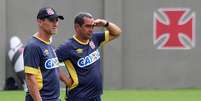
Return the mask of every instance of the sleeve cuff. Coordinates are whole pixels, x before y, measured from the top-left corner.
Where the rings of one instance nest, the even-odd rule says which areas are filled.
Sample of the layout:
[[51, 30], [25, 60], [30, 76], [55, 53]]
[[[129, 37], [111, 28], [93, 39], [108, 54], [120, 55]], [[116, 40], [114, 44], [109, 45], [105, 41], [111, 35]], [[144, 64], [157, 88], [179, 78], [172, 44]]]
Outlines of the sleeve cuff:
[[107, 43], [108, 41], [109, 43], [109, 31], [105, 31], [104, 33], [105, 37], [105, 39], [101, 44], [101, 46]]
[[27, 66], [23, 67], [25, 68], [24, 71], [25, 69], [25, 73], [33, 74], [37, 75], [40, 71], [40, 70], [33, 67]]

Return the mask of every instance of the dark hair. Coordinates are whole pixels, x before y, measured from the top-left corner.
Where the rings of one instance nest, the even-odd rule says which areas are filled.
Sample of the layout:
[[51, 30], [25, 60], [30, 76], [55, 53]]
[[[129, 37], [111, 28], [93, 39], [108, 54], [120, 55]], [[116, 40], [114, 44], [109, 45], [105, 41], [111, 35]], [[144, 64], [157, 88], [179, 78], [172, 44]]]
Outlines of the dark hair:
[[85, 12], [81, 12], [79, 13], [75, 16], [74, 23], [75, 24], [79, 24], [81, 27], [84, 23], [84, 17], [93, 18], [93, 16], [89, 13]]

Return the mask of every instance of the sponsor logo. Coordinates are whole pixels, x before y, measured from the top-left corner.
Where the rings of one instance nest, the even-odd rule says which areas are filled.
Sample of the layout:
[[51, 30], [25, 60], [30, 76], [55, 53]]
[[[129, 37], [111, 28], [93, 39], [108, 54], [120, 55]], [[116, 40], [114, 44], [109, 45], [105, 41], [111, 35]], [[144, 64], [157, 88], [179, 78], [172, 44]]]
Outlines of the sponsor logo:
[[52, 58], [45, 61], [45, 68], [47, 69], [51, 69], [59, 67], [59, 63], [58, 58]]
[[87, 56], [83, 58], [80, 58], [77, 63], [77, 64], [80, 68], [84, 68], [92, 64], [98, 60], [100, 59], [100, 52], [98, 50], [97, 48], [97, 50], [93, 52]]

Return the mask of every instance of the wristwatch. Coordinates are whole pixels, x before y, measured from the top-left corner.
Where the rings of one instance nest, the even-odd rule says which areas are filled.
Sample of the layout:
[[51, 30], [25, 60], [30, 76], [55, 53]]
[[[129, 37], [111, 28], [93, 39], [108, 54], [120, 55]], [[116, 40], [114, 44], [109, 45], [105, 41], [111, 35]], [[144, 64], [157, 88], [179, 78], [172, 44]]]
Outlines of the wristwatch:
[[105, 25], [104, 26], [104, 27], [108, 27], [109, 26], [109, 22], [107, 21]]

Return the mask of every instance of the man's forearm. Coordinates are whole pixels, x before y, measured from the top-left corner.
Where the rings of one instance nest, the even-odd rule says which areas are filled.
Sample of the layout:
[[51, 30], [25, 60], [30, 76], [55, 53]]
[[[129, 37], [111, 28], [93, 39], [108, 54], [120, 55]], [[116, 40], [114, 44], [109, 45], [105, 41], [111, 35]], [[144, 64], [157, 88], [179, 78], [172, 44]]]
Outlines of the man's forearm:
[[110, 39], [108, 40], [112, 40], [121, 35], [119, 34], [122, 32], [120, 28], [115, 24], [111, 22], [107, 22], [109, 23], [107, 27], [105, 28], [109, 31]]
[[69, 88], [71, 86], [73, 82], [71, 78], [70, 77], [66, 77], [68, 76], [64, 73], [65, 72], [60, 69], [59, 72], [61, 82], [62, 80]]
[[26, 80], [30, 95], [31, 95], [34, 101], [42, 101], [42, 99], [40, 95], [38, 87], [37, 82], [34, 75], [32, 74], [26, 74]]

